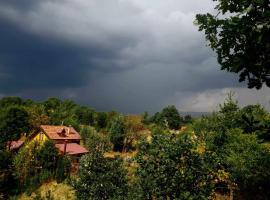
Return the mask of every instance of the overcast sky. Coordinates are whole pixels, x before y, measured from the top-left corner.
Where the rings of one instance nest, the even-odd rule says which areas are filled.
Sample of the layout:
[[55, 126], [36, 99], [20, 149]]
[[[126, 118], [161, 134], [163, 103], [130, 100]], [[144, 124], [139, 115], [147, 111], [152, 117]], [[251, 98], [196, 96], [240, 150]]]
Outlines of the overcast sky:
[[174, 104], [181, 111], [192, 111], [205, 112], [214, 110], [224, 99], [229, 91], [236, 91], [236, 97], [241, 105], [262, 103], [269, 111], [270, 89], [265, 87], [259, 91], [247, 89], [245, 84], [239, 84], [237, 75], [221, 71], [216, 61], [215, 55], [206, 44], [203, 33], [199, 31], [193, 23], [196, 13], [214, 12], [214, 3], [210, 0], [83, 0], [0, 0], [0, 97], [12, 95], [39, 100], [54, 96], [64, 99], [71, 99], [79, 103], [88, 105], [98, 110], [115, 110], [127, 113], [139, 113], [145, 111], [155, 112], [167, 105]]

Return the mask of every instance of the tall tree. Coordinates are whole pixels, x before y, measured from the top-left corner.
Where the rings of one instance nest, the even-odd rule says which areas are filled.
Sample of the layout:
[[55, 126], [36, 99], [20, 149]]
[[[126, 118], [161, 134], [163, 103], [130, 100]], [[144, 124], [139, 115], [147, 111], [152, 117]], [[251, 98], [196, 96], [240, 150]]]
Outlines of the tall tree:
[[172, 105], [170, 106], [165, 107], [162, 111], [162, 117], [164, 121], [168, 127], [168, 128], [173, 129], [178, 129], [180, 126], [183, 120], [175, 106]]
[[124, 142], [126, 135], [126, 128], [124, 122], [124, 120], [122, 116], [118, 116], [120, 117], [116, 117], [111, 123], [108, 129], [109, 134], [111, 142], [112, 142], [114, 146], [114, 150], [117, 151], [122, 151], [124, 146]]
[[25, 132], [27, 132], [30, 130], [29, 117], [28, 113], [26, 112], [24, 108], [19, 107], [15, 106], [16, 107], [12, 106], [12, 107], [7, 108], [1, 117], [0, 122], [0, 140], [2, 144], [4, 144], [9, 141], [19, 139], [20, 135]]
[[104, 112], [97, 112], [95, 116], [95, 124], [98, 129], [101, 129], [106, 127], [108, 122], [108, 114]]
[[255, 88], [260, 89], [264, 83], [270, 88], [270, 19], [270, 7], [269, 0], [244, 0], [240, 1], [230, 0], [219, 0], [215, 8], [219, 14], [200, 14], [196, 15], [196, 22], [199, 26], [199, 31], [204, 31], [210, 47], [217, 53], [219, 63], [222, 70], [226, 70], [234, 73], [238, 73], [240, 82], [247, 80], [249, 88]]

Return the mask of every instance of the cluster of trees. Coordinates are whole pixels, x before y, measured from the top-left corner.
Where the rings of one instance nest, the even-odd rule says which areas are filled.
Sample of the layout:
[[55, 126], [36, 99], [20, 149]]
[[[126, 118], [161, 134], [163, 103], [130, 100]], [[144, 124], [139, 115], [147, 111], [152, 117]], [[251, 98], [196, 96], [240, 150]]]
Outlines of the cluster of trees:
[[[41, 124], [72, 125], [77, 128], [80, 128], [79, 124], [88, 124], [92, 123], [98, 125], [97, 120], [100, 114], [91, 109], [91, 108], [80, 106], [69, 100], [62, 101], [56, 98], [51, 98], [43, 102], [35, 102], [31, 100], [25, 100], [18, 97], [5, 97], [0, 100], [0, 181], [0, 196], [11, 192], [16, 193], [15, 189], [27, 189], [31, 190], [32, 186], [38, 186], [39, 183], [50, 177], [56, 178], [59, 180], [64, 176], [65, 166], [69, 166], [69, 161], [65, 158], [59, 157], [58, 153], [53, 144], [45, 144], [44, 148], [39, 149], [37, 146], [30, 145], [30, 147], [21, 149], [18, 154], [10, 151], [11, 142], [19, 139], [23, 136], [28, 136], [39, 129]], [[54, 165], [48, 166], [46, 165], [50, 162], [49, 158], [53, 158]]]
[[[78, 175], [71, 182], [78, 199], [206, 199], [210, 198], [217, 192], [228, 193], [232, 190], [235, 197], [247, 199], [265, 199], [269, 196], [270, 176], [268, 168], [270, 164], [270, 152], [268, 143], [270, 136], [270, 114], [261, 105], [251, 105], [240, 108], [233, 99], [231, 94], [218, 111], [206, 116], [194, 119], [187, 117], [183, 119], [175, 107], [169, 106], [149, 118], [145, 113], [143, 117], [137, 116], [125, 116], [115, 112], [95, 112], [94, 110], [77, 105], [68, 101], [61, 101], [53, 98], [41, 103], [31, 101], [13, 97], [0, 99], [2, 121], [0, 123], [1, 144], [0, 155], [0, 193], [16, 194], [23, 191], [31, 192], [43, 182], [52, 179], [62, 181], [69, 176], [70, 162], [69, 158], [59, 155], [52, 142], [47, 142], [41, 147], [34, 144], [24, 146], [17, 154], [8, 150], [8, 141], [18, 139], [21, 133], [36, 130], [38, 124], [47, 120], [48, 124], [62, 124], [74, 122], [73, 126], [78, 126], [81, 134], [83, 144], [90, 150], [89, 154], [83, 156], [80, 161], [80, 169]], [[110, 151], [126, 152], [133, 151], [136, 155], [124, 159], [120, 157], [104, 157], [104, 153]], [[185, 131], [169, 131], [173, 129], [178, 130], [183, 125], [190, 127]]]
[[[75, 181], [74, 186], [78, 200], [79, 199], [113, 199], [208, 199], [213, 197], [217, 191], [228, 195], [230, 194], [237, 198], [252, 199], [267, 199], [269, 196], [270, 178], [270, 174], [268, 169], [270, 164], [270, 150], [267, 144], [268, 139], [265, 135], [269, 134], [270, 130], [267, 126], [270, 114], [258, 105], [247, 106], [240, 109], [230, 95], [226, 102], [220, 106], [220, 110], [208, 116], [193, 120], [191, 132], [183, 132], [180, 134], [174, 134], [160, 126], [155, 126], [152, 132], [150, 141], [145, 138], [141, 138], [136, 150], [137, 152], [136, 156], [131, 159], [126, 160], [105, 158], [101, 155], [104, 150], [101, 145], [97, 145], [99, 148], [89, 154], [84, 156], [81, 160], [79, 177]], [[117, 126], [123, 122], [117, 122], [122, 119], [117, 118], [111, 128], [123, 130]], [[122, 134], [120, 134], [119, 138], [122, 138]]]
[[240, 109], [235, 101], [229, 96], [226, 102], [220, 107], [220, 111], [213, 113], [209, 116], [203, 117], [195, 122], [193, 125], [194, 130], [198, 137], [198, 140], [202, 141], [205, 145], [205, 149], [209, 151], [215, 152], [218, 159], [220, 169], [229, 173], [231, 182], [236, 184], [239, 190], [239, 193], [246, 199], [267, 199], [270, 195], [269, 191], [270, 183], [270, 174], [266, 167], [270, 165], [270, 153], [268, 144], [270, 131], [269, 124], [270, 114], [259, 105], [250, 105]]
[[30, 194], [42, 183], [51, 179], [55, 179], [59, 182], [63, 182], [69, 173], [71, 166], [71, 162], [69, 157], [59, 154], [59, 152], [56, 148], [54, 142], [48, 140], [44, 142], [42, 146], [36, 143], [31, 143], [21, 148], [19, 152], [15, 155], [12, 164], [13, 178], [16, 182], [17, 188], [19, 192], [25, 191]]
[[81, 135], [84, 142], [86, 146], [90, 149], [96, 148], [97, 143], [103, 144], [102, 146], [106, 147], [107, 151], [111, 150], [121, 152], [125, 152], [136, 149], [136, 141], [140, 140], [143, 136], [140, 132], [146, 129], [145, 125], [141, 121], [140, 116], [124, 116], [118, 113], [114, 113], [113, 118], [111, 116], [107, 126], [101, 130], [97, 131], [97, 129], [93, 127], [89, 127], [85, 126], [81, 129]]
[[0, 160], [1, 162], [0, 171], [1, 175], [0, 184], [0, 197], [6, 199], [7, 199], [9, 195], [14, 195], [19, 194], [22, 192], [27, 192], [27, 194], [31, 194], [33, 192], [44, 182], [54, 179], [60, 182], [64, 181], [69, 175], [71, 164], [70, 158], [66, 156], [60, 155], [53, 142], [51, 141], [47, 141], [41, 146], [35, 143], [30, 143], [24, 146], [20, 149], [18, 153], [7, 151], [1, 150]]
[[29, 99], [25, 100], [18, 97], [5, 97], [0, 100], [0, 115], [1, 119], [0, 130], [1, 135], [3, 135], [5, 130], [9, 128], [15, 128], [18, 130], [9, 130], [5, 132], [12, 132], [21, 134], [23, 132], [27, 133], [31, 130], [38, 130], [41, 124], [60, 125], [71, 125], [79, 130], [81, 125], [89, 125], [93, 126], [98, 129], [106, 128], [110, 120], [117, 112], [98, 112], [93, 109], [86, 106], [82, 106], [77, 104], [70, 100], [61, 100], [57, 98], [50, 98], [45, 101], [41, 102], [35, 102]]
[[144, 140], [139, 144], [138, 153], [132, 162], [136, 163], [133, 172], [129, 172], [132, 167], [128, 162], [124, 162], [120, 157], [113, 158], [104, 158], [101, 151], [94, 151], [89, 154], [82, 157], [80, 164], [80, 171], [77, 178], [73, 183], [76, 193], [77, 199], [207, 199], [211, 194], [214, 188], [214, 178], [210, 176], [212, 167], [208, 164], [209, 156], [207, 153], [201, 154], [196, 150], [197, 146], [188, 135], [177, 136], [164, 132], [160, 129], [154, 133], [151, 143]]

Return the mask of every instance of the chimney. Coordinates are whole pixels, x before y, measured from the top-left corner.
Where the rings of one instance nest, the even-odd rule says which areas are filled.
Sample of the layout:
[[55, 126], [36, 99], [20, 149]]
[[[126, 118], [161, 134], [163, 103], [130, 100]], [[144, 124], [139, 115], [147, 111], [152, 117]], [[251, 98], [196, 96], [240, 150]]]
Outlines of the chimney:
[[69, 136], [70, 132], [71, 126], [70, 124], [67, 130], [67, 133]]
[[64, 144], [64, 150], [63, 155], [65, 155], [66, 154], [67, 142], [65, 139]]

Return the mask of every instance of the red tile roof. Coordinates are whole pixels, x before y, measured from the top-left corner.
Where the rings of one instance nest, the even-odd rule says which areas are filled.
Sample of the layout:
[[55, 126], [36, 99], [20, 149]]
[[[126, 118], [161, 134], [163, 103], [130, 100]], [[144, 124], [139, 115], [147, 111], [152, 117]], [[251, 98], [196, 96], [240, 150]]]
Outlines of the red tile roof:
[[81, 138], [79, 134], [73, 127], [61, 126], [42, 125], [41, 125], [41, 128], [44, 132], [49, 138], [49, 139], [56, 140], [62, 139], [67, 140], [80, 140]]
[[[87, 149], [83, 147], [78, 144], [74, 143], [66, 143], [67, 147], [66, 145], [66, 154], [73, 155], [79, 154], [83, 154], [88, 153], [88, 150]], [[63, 153], [64, 153], [65, 144], [55, 144], [56, 148], [58, 148], [62, 154]]]
[[24, 141], [20, 140], [16, 141], [11, 141], [10, 145], [9, 143], [10, 147], [9, 145], [10, 149], [10, 150], [14, 150], [20, 148], [24, 143]]

